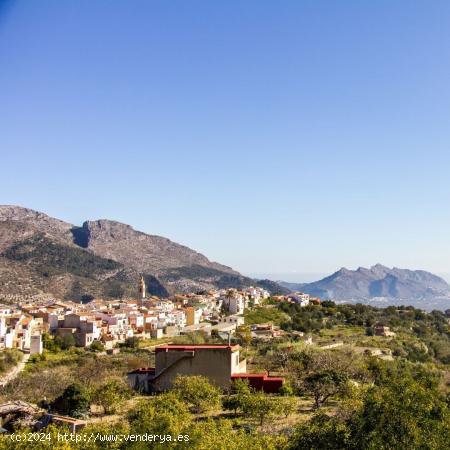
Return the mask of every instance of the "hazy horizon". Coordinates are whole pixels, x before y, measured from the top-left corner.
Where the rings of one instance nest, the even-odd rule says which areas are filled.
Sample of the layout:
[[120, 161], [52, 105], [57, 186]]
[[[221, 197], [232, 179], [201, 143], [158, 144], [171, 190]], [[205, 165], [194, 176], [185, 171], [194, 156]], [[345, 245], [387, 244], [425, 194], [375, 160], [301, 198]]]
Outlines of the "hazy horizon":
[[450, 181], [446, 173], [450, 163], [450, 87], [448, 81], [450, 73], [450, 3], [325, 1], [248, 2], [156, 1], [111, 2], [107, 0], [60, 2], [41, 0], [37, 2], [4, 1], [0, 3], [0, 143], [3, 173], [0, 179], [0, 202], [32, 208], [77, 225], [87, 219], [107, 218], [127, 223], [146, 233], [167, 236], [243, 273], [329, 274], [343, 266], [350, 268], [377, 264], [449, 274]]
[[[319, 274], [305, 273], [292, 272], [282, 273], [256, 273], [248, 272], [243, 274], [252, 278], [259, 279], [267, 279], [275, 281], [282, 281], [294, 283], [309, 283], [313, 282], [318, 281], [330, 275], [335, 272], [325, 273], [317, 273]], [[448, 283], [450, 284], [450, 273], [433, 273], [436, 275], [444, 279]], [[353, 270], [357, 269], [356, 268], [347, 268]], [[337, 267], [335, 271], [339, 269]], [[425, 269], [419, 269], [422, 270], [427, 270]], [[410, 268], [409, 268], [411, 270], [415, 270]]]
[[[360, 265], [352, 267], [339, 265], [329, 272], [317, 272], [313, 273], [309, 272], [301, 272], [294, 270], [283, 272], [264, 272], [243, 271], [236, 267], [231, 267], [234, 269], [239, 271], [246, 276], [257, 279], [269, 279], [275, 281], [282, 281], [296, 283], [308, 283], [320, 280], [330, 275], [343, 267], [345, 267], [350, 270], [355, 270], [359, 267], [364, 267]], [[395, 264], [391, 266], [378, 262], [374, 262], [365, 266], [369, 268], [377, 264], [381, 264], [390, 268], [397, 267], [402, 269], [417, 270], [423, 270], [434, 273], [436, 275], [441, 277], [450, 283], [450, 273], [445, 273], [433, 272], [423, 267], [402, 267]], [[144, 232], [151, 235], [153, 233], [143, 230], [137, 229], [130, 223], [122, 222], [131, 226], [138, 231]], [[82, 220], [97, 220], [104, 219], [115, 220], [105, 217], [97, 217]], [[7, 204], [0, 204], [0, 206], [16, 206], [26, 208], [28, 206]], [[82, 225], [82, 221], [76, 222], [68, 222], [74, 225]], [[216, 262], [224, 264], [224, 261], [217, 260]], [[178, 244], [187, 245], [182, 242], [177, 242]], [[206, 253], [205, 256], [214, 261]], [[59, 217], [54, 217], [57, 219], [64, 220]], [[39, 211], [45, 214], [48, 214], [44, 211]], [[36, 208], [28, 208], [32, 210]], [[199, 250], [194, 248], [193, 248], [193, 250]]]

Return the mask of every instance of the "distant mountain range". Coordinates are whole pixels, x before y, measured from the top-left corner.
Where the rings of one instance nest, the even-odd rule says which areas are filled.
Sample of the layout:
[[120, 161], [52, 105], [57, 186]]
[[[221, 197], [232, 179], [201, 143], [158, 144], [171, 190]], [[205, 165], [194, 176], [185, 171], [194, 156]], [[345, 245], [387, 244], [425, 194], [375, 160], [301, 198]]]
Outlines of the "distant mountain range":
[[380, 264], [376, 264], [369, 269], [361, 267], [356, 270], [350, 270], [342, 268], [333, 274], [316, 282], [308, 283], [292, 283], [280, 281], [278, 283], [287, 288], [296, 291], [301, 291], [325, 299], [330, 299], [340, 302], [359, 302], [372, 304], [376, 306], [397, 305], [401, 304], [410, 305], [429, 310], [450, 308], [450, 287], [445, 280], [431, 273], [421, 270], [410, 270], [395, 268], [391, 269]]
[[79, 300], [94, 297], [114, 298], [137, 295], [137, 283], [142, 273], [145, 278], [149, 294], [164, 296], [177, 292], [196, 292], [213, 288], [244, 287], [257, 284], [273, 293], [287, 293], [292, 290], [305, 292], [323, 299], [332, 299], [337, 301], [362, 302], [380, 306], [391, 304], [407, 304], [430, 310], [450, 308], [450, 287], [443, 279], [428, 272], [389, 268], [378, 264], [368, 269], [362, 267], [354, 271], [343, 268], [322, 280], [310, 283], [294, 283], [257, 280], [244, 276], [227, 266], [211, 261], [205, 256], [185, 246], [176, 243], [164, 237], [151, 235], [135, 230], [129, 225], [110, 220], [86, 221], [80, 226], [70, 224], [37, 211], [16, 206], [0, 206], [0, 301], [17, 301], [25, 298], [54, 297], [61, 299]]
[[211, 261], [203, 255], [187, 247], [160, 236], [149, 235], [135, 230], [129, 225], [109, 220], [85, 221], [81, 227], [70, 224], [37, 211], [16, 206], [0, 206], [0, 300], [13, 300], [25, 297], [54, 296], [61, 299], [79, 299], [93, 297], [116, 297], [137, 295], [137, 283], [142, 273], [145, 277], [149, 293], [162, 296], [177, 292], [195, 292], [212, 288], [241, 287], [252, 285], [261, 285], [273, 292], [287, 292], [288, 290], [268, 280], [257, 281], [244, 276], [227, 266]]

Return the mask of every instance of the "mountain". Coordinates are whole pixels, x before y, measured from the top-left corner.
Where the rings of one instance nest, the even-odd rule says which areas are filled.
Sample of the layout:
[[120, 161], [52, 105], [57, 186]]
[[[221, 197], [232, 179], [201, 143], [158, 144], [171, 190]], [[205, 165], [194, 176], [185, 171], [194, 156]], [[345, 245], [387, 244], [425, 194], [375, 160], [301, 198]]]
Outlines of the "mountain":
[[[0, 206], [0, 298], [14, 301], [23, 297], [29, 298], [47, 296], [70, 299], [87, 299], [91, 297], [116, 297], [136, 295], [138, 280], [143, 273], [150, 294], [164, 296], [174, 292], [192, 292], [214, 288], [241, 287], [258, 284], [255, 280], [245, 277], [227, 266], [214, 262], [198, 252], [163, 237], [150, 235], [135, 230], [129, 225], [109, 220], [86, 221], [80, 227], [70, 224], [37, 211], [16, 206]], [[275, 283], [270, 284], [274, 292], [287, 290]]]
[[74, 242], [100, 256], [118, 261], [141, 272], [152, 272], [159, 276], [164, 276], [168, 270], [176, 268], [198, 266], [216, 271], [239, 276], [239, 273], [226, 266], [210, 261], [203, 255], [182, 245], [175, 243], [164, 237], [150, 235], [134, 230], [131, 226], [110, 220], [84, 221], [83, 227], [73, 229]]
[[390, 268], [377, 264], [368, 269], [361, 267], [356, 270], [350, 270], [342, 268], [328, 277], [312, 283], [292, 283], [278, 282], [283, 286], [293, 290], [299, 290], [324, 299], [330, 299], [338, 301], [346, 301], [379, 304], [406, 304], [428, 309], [445, 309], [450, 307], [450, 286], [442, 278], [422, 270], [410, 270], [395, 268]]

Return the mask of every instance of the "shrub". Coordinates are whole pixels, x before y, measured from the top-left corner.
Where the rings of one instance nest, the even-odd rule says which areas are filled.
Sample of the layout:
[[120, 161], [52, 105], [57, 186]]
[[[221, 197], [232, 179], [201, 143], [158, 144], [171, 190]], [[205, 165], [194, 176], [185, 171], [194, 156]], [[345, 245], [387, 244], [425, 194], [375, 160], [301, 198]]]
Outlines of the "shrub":
[[280, 395], [285, 396], [292, 396], [294, 393], [293, 387], [289, 384], [285, 383], [279, 390]]
[[125, 341], [124, 346], [128, 348], [134, 349], [138, 349], [140, 340], [138, 337], [132, 336], [134, 337], [128, 337]]
[[103, 352], [105, 349], [104, 345], [99, 341], [98, 340], [94, 340], [91, 344], [89, 348], [91, 351], [96, 352]]

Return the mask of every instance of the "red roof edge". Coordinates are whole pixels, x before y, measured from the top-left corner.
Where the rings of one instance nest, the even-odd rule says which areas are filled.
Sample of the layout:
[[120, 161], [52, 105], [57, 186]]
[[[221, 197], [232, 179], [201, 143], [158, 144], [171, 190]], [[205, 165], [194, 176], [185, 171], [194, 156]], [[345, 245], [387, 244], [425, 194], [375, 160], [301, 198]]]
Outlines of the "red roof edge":
[[284, 381], [284, 378], [280, 377], [273, 377], [266, 375], [268, 374], [263, 374], [243, 373], [238, 373], [236, 374], [232, 374], [231, 377], [232, 379], [239, 378], [261, 378], [265, 381]]
[[142, 367], [129, 372], [127, 373], [130, 374], [148, 373], [155, 373], [155, 368], [143, 367]]
[[240, 346], [237, 345], [163, 345], [155, 347], [155, 351], [179, 350], [183, 351], [202, 350], [208, 350], [221, 349], [221, 350], [228, 349], [232, 349], [230, 350], [236, 349]]

